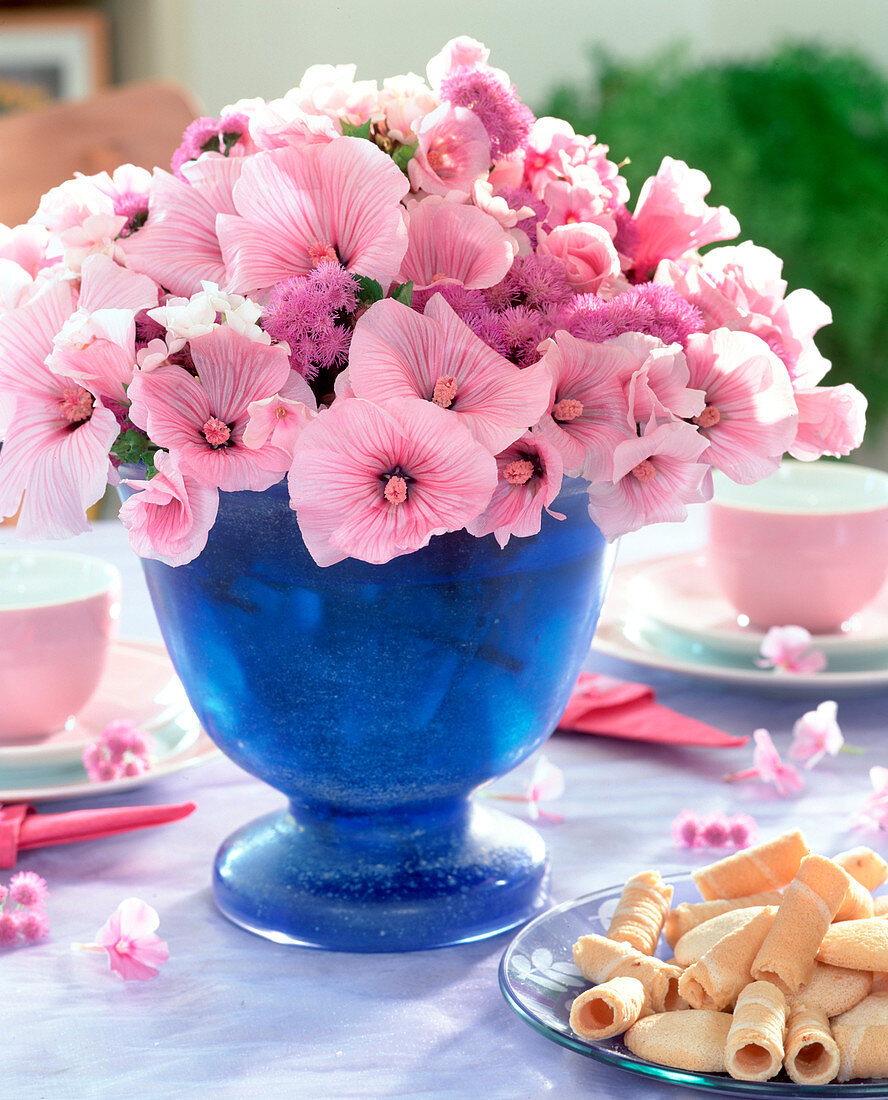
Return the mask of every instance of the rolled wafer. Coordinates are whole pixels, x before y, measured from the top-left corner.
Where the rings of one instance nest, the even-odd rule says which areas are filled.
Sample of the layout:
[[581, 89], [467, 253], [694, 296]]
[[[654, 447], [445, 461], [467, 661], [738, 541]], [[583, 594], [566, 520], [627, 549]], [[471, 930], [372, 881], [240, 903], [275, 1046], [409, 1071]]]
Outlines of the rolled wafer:
[[729, 899], [722, 899], [693, 903], [681, 903], [667, 913], [663, 931], [664, 937], [673, 949], [679, 939], [693, 928], [713, 918], [733, 909], [769, 905], [778, 905], [782, 895], [777, 891], [766, 891], [761, 893]]
[[625, 885], [606, 935], [613, 940], [626, 943], [645, 955], [652, 955], [656, 948], [673, 894], [673, 886], [665, 884], [657, 871], [644, 871], [630, 878]]
[[888, 921], [883, 917], [873, 917], [854, 921], [847, 921], [831, 925], [824, 935], [816, 955], [819, 961], [846, 968], [876, 972], [888, 972]]
[[888, 973], [882, 972], [876, 972], [872, 974], [872, 984], [871, 993], [881, 992], [888, 991]]
[[573, 946], [573, 955], [575, 964], [586, 979], [596, 985], [606, 982], [615, 977], [624, 976], [637, 978], [643, 985], [647, 994], [649, 1010], [656, 1013], [671, 1011], [685, 1007], [678, 991], [678, 980], [681, 974], [681, 968], [643, 954], [625, 944], [594, 934], [581, 937]]
[[881, 895], [873, 899], [874, 912], [873, 915], [883, 917], [888, 916], [888, 895]]
[[786, 1003], [782, 991], [770, 982], [756, 981], [746, 986], [738, 997], [725, 1046], [725, 1067], [731, 1076], [738, 1080], [765, 1081], [776, 1075], [782, 1067], [784, 1055], [784, 1034], [786, 1018]]
[[888, 1025], [888, 992], [882, 991], [877, 993], [872, 993], [857, 1005], [834, 1019], [834, 1025], [851, 1026]]
[[783, 887], [793, 879], [803, 858], [810, 853], [801, 833], [794, 831], [755, 847], [744, 850], [691, 873], [703, 899], [708, 900], [719, 898], [734, 898]]
[[639, 1019], [645, 1010], [646, 994], [642, 982], [630, 977], [616, 977], [607, 982], [594, 987], [579, 995], [573, 1002], [570, 1013], [570, 1025], [574, 1032], [582, 1038], [592, 1041], [599, 1040], [622, 1034]]
[[837, 863], [847, 871], [850, 876], [871, 892], [888, 879], [888, 864], [880, 855], [870, 848], [865, 846], [860, 846], [845, 851], [833, 857], [833, 861]]
[[725, 1044], [732, 1020], [731, 1014], [707, 1010], [691, 1012], [657, 1014], [642, 1018], [624, 1034], [623, 1041], [627, 1048], [638, 1057], [672, 1067], [697, 1072], [725, 1072]]
[[[822, 958], [818, 952], [825, 934], [848, 889], [850, 878], [844, 870], [825, 857], [814, 855], [803, 858], [796, 875], [787, 887], [774, 919], [773, 925], [752, 965], [753, 979], [771, 981], [784, 993], [794, 993], [812, 977], [816, 954], [823, 961], [843, 965], [833, 959]], [[845, 922], [835, 927], [851, 927], [862, 922]], [[888, 933], [888, 922], [884, 923]]]
[[837, 1081], [846, 1081], [855, 1078], [875, 1078], [888, 1076], [888, 992], [873, 993], [852, 1009], [832, 1020], [832, 1032], [839, 1049], [841, 1061]]
[[827, 1016], [821, 1009], [801, 1004], [792, 1010], [787, 1018], [784, 1045], [784, 1065], [789, 1078], [798, 1084], [811, 1085], [827, 1084], [835, 1079], [840, 1070], [840, 1055], [838, 1046], [832, 1034]]
[[741, 992], [751, 981], [751, 967], [775, 919], [776, 907], [761, 908], [744, 924], [717, 941], [699, 960], [685, 969], [679, 980], [679, 993], [694, 1009], [709, 1008], [722, 1010], [735, 1001]]
[[833, 1017], [847, 1011], [863, 1000], [873, 989], [873, 975], [866, 971], [848, 969], [815, 961], [814, 971], [810, 980], [800, 988], [798, 992], [787, 997], [788, 1005], [791, 1011], [803, 1004], [811, 1008], [821, 1009], [827, 1017]]
[[844, 899], [834, 917], [835, 922], [860, 919], [873, 916], [874, 907], [871, 893], [859, 882], [852, 877]]
[[741, 909], [730, 910], [697, 926], [684, 935], [674, 946], [674, 956], [677, 964], [686, 967], [697, 961], [716, 943], [723, 937], [748, 923], [764, 907], [758, 906]]

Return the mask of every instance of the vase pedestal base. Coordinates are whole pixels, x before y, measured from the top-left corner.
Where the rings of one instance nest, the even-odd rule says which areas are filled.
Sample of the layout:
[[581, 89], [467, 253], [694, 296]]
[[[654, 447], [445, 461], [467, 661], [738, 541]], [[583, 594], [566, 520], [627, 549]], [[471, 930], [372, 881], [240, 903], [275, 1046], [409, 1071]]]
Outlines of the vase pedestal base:
[[344, 951], [379, 952], [427, 949], [486, 938], [526, 922], [546, 906], [549, 867], [543, 840], [533, 828], [508, 814], [469, 802], [434, 812], [395, 818], [296, 817], [289, 809], [257, 819], [230, 836], [218, 851], [214, 869], [213, 894], [223, 914], [241, 927], [277, 942]]

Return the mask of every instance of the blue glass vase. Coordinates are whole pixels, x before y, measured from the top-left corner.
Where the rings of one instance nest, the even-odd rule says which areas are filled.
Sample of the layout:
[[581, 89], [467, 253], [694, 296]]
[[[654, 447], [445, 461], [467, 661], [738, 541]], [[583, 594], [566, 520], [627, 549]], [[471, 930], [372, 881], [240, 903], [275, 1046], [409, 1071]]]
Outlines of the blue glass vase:
[[434, 538], [427, 548], [378, 567], [350, 559], [322, 570], [305, 551], [283, 482], [262, 493], [222, 493], [218, 518], [201, 556], [178, 569], [147, 559], [143, 567], [169, 653], [204, 728], [231, 760], [288, 796], [288, 807], [245, 825], [224, 841], [215, 861], [214, 894], [221, 911], [237, 924], [274, 941], [353, 951], [405, 951], [481, 939], [522, 923], [545, 906], [548, 858], [540, 835], [529, 824], [471, 797], [483, 784], [515, 767], [552, 733], [590, 645], [614, 555], [588, 516], [582, 484], [571, 482], [554, 507], [568, 515], [562, 523], [544, 514], [540, 536], [512, 540], [502, 551], [493, 538], [456, 533]]

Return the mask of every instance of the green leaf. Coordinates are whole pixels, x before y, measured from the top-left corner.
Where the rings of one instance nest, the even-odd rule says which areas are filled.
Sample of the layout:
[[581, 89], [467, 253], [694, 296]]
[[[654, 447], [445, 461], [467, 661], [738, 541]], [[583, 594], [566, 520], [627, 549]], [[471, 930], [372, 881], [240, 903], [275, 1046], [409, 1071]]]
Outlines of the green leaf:
[[416, 150], [416, 146], [408, 145], [400, 145], [392, 152], [392, 158], [397, 166], [406, 173], [408, 164], [412, 158]]
[[124, 465], [142, 465], [146, 467], [149, 478], [155, 475], [154, 457], [159, 448], [154, 444], [141, 432], [135, 429], [129, 429], [121, 433], [111, 449], [111, 453]]
[[377, 301], [382, 300], [385, 296], [382, 286], [376, 281], [366, 276], [356, 275], [355, 277], [358, 283], [359, 290], [358, 295], [360, 306], [368, 306]]
[[342, 130], [343, 136], [361, 138], [371, 140], [371, 123], [369, 119], [364, 123], [360, 125], [351, 124], [344, 122], [342, 124]]
[[414, 284], [411, 280], [403, 284], [400, 284], [394, 287], [391, 292], [390, 297], [395, 300], [407, 306], [411, 306], [412, 302]]

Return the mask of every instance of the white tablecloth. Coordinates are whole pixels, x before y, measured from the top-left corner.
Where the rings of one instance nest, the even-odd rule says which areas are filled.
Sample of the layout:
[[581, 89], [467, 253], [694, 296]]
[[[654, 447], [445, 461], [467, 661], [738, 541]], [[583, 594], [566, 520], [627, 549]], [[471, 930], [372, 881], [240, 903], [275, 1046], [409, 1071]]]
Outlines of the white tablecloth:
[[[23, 853], [18, 868], [36, 871], [50, 883], [51, 938], [42, 944], [0, 952], [0, 1095], [10, 1100], [125, 1097], [342, 1098], [384, 1097], [516, 1100], [547, 1096], [679, 1100], [701, 1095], [691, 1090], [647, 1081], [577, 1055], [546, 1040], [510, 1012], [497, 987], [497, 966], [510, 934], [456, 948], [400, 955], [350, 955], [275, 945], [232, 926], [215, 908], [208, 884], [215, 849], [233, 827], [282, 804], [283, 797], [222, 758], [104, 801], [113, 805], [196, 801], [199, 810], [181, 823], [99, 841]], [[840, 755], [807, 774], [805, 794], [784, 800], [770, 789], [722, 784], [723, 773], [749, 765], [750, 748], [728, 750], [660, 747], [581, 735], [555, 735], [542, 751], [566, 772], [566, 794], [554, 807], [565, 821], [540, 824], [551, 853], [553, 903], [613, 884], [642, 869], [682, 870], [716, 857], [675, 848], [668, 826], [681, 808], [753, 813], [765, 838], [799, 825], [814, 850], [831, 853], [864, 841], [885, 850], [881, 835], [852, 829], [852, 814], [869, 791], [868, 767], [887, 763], [886, 693], [842, 699], [838, 714], [848, 742], [866, 749], [866, 756]], [[784, 748], [794, 719], [821, 699], [762, 697], [593, 656], [588, 666], [655, 685], [660, 702], [741, 735], [765, 725]], [[105, 957], [70, 950], [71, 942], [88, 941], [121, 900], [138, 895], [157, 909], [172, 957], [156, 981], [124, 983], [109, 973]], [[160, 638], [138, 565], [115, 521], [105, 521], [70, 546], [114, 561], [124, 572], [123, 637]], [[702, 539], [699, 512], [688, 525], [653, 528], [623, 540], [622, 561], [686, 549]], [[73, 801], [45, 807], [52, 810], [75, 809], [91, 803]], [[3, 528], [0, 547], [14, 543], [10, 529]]]

